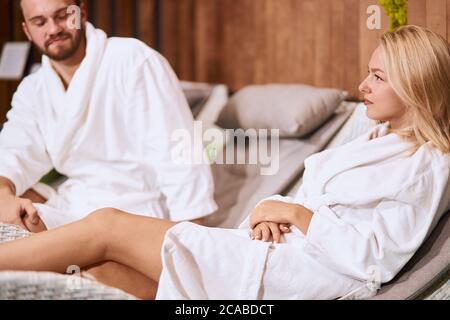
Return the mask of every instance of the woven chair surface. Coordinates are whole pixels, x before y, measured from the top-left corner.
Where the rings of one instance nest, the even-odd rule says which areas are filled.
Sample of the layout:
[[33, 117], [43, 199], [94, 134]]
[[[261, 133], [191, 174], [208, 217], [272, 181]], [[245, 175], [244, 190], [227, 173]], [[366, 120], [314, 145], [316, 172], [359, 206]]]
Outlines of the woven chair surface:
[[[73, 275], [62, 275], [54, 273], [34, 272], [11, 272], [0, 272], [0, 300], [135, 300], [136, 298], [118, 289], [112, 288], [82, 277], [77, 272]], [[30, 233], [16, 226], [0, 224], [0, 244], [23, 238], [29, 237]]]

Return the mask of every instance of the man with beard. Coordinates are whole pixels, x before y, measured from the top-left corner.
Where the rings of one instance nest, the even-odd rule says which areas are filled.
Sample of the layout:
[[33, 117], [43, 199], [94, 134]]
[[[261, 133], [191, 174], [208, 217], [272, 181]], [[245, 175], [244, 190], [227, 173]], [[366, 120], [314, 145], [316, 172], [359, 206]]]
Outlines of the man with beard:
[[[87, 12], [84, 4], [73, 0], [21, 0], [24, 19], [23, 28], [27, 36], [43, 53], [41, 70], [23, 80], [13, 98], [12, 107], [0, 136], [0, 222], [19, 225], [34, 233], [58, 227], [80, 219], [99, 208], [112, 207], [136, 214], [178, 221], [191, 220], [197, 222], [217, 209], [213, 198], [213, 184], [210, 169], [207, 165], [176, 164], [171, 157], [173, 144], [171, 137], [174, 130], [181, 129], [193, 133], [193, 118], [176, 76], [166, 60], [155, 51], [136, 39], [110, 38], [86, 21]], [[37, 182], [53, 168], [69, 178], [56, 190], [38, 187]], [[70, 13], [73, 5], [79, 5], [80, 29], [73, 28], [74, 14]]]
[[[137, 39], [107, 38], [104, 32], [93, 27], [86, 19], [87, 14], [85, 4], [72, 0], [21, 0], [24, 19], [23, 28], [27, 36], [43, 53], [42, 66], [39, 71], [23, 80], [14, 96], [8, 118], [0, 134], [0, 222], [18, 225], [32, 232], [41, 232], [74, 222], [101, 208], [110, 207], [124, 210], [133, 214], [156, 217], [174, 221], [192, 221], [200, 224], [204, 217], [214, 212], [217, 208], [213, 198], [213, 183], [210, 169], [207, 165], [176, 164], [171, 157], [172, 142], [171, 137], [174, 130], [182, 129], [193, 134], [193, 118], [176, 76], [166, 60]], [[154, 292], [156, 284], [141, 274], [115, 262], [89, 267], [89, 273], [105, 284], [120, 288], [142, 298], [149, 298], [149, 292]], [[69, 178], [56, 190], [43, 187], [37, 182], [53, 168]], [[70, 12], [80, 12], [80, 29], [73, 28], [76, 16]], [[79, 10], [72, 11], [73, 5], [79, 6]]]

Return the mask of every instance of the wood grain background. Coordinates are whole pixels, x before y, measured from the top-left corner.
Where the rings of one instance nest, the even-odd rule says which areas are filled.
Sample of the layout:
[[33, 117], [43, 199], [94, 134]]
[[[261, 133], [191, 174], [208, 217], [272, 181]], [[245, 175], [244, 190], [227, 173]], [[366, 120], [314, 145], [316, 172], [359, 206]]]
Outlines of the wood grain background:
[[[234, 92], [248, 84], [279, 83], [303, 83], [320, 86], [341, 88], [350, 92], [353, 98], [358, 98], [358, 85], [367, 72], [367, 64], [379, 38], [390, 25], [383, 11], [382, 30], [370, 30], [366, 27], [367, 7], [372, 4], [377, 4], [378, 0], [87, 0], [89, 20], [112, 36], [128, 36], [138, 38], [162, 53], [170, 62], [180, 78], [184, 80], [226, 83]], [[426, 26], [450, 39], [450, 0], [408, 0], [408, 23]], [[16, 0], [0, 0], [0, 47], [6, 41], [26, 40], [21, 30], [20, 9]], [[4, 121], [4, 116], [9, 107], [11, 97], [17, 86], [17, 82], [0, 81], [0, 123]], [[35, 61], [39, 61], [39, 52], [34, 52]]]

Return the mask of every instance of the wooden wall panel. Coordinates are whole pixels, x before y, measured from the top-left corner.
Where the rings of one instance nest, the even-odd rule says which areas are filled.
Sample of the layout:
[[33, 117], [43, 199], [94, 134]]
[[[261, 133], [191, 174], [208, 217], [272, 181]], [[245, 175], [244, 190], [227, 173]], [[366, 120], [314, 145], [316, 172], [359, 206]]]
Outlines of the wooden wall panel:
[[[268, 0], [268, 10], [271, 14], [267, 17], [271, 22], [267, 28], [267, 44], [265, 49], [267, 52], [266, 56], [268, 60], [268, 72], [266, 76], [269, 82], [295, 82], [302, 81], [314, 76], [310, 71], [309, 66], [305, 65], [298, 57], [304, 56], [310, 48], [304, 48], [299, 44], [305, 41], [305, 26], [304, 28], [306, 14], [301, 4], [292, 0], [284, 0], [276, 1]], [[294, 37], [289, 37], [290, 31]], [[287, 65], [286, 61], [292, 62]], [[289, 21], [292, 23], [285, 23]]]
[[345, 79], [344, 86], [337, 88], [342, 88], [348, 91], [351, 97], [356, 97], [358, 94], [357, 84], [361, 81], [360, 70], [360, 50], [359, 50], [361, 43], [361, 29], [358, 27], [360, 19], [359, 14], [355, 14], [355, 12], [359, 12], [359, 0], [344, 0], [345, 4], [344, 21], [346, 22], [346, 26], [344, 40], [341, 44], [345, 51], [345, 64], [341, 66], [345, 73]]
[[315, 28], [314, 37], [314, 47], [315, 51], [314, 56], [314, 84], [323, 87], [330, 87], [332, 84], [330, 71], [334, 56], [337, 56], [337, 52], [332, 53], [331, 49], [332, 33], [332, 28], [331, 3], [334, 1], [324, 0], [314, 1], [315, 12], [321, 12], [317, 16], [317, 18], [314, 24]]
[[447, 39], [450, 43], [450, 0], [447, 0]]
[[135, 20], [136, 16], [136, 2], [132, 0], [116, 0], [112, 3], [115, 5], [114, 14], [115, 14], [114, 19], [115, 24], [114, 27], [114, 36], [123, 37], [137, 37], [136, 30]]
[[447, 0], [426, 0], [426, 10], [427, 26], [432, 30], [440, 34], [445, 37], [447, 37]]
[[[234, 91], [250, 84], [275, 83], [303, 83], [312, 85], [341, 88], [349, 91], [352, 97], [359, 97], [358, 86], [367, 71], [367, 64], [380, 36], [389, 27], [389, 22], [383, 10], [382, 21], [383, 30], [368, 30], [366, 26], [367, 6], [377, 4], [379, 0], [85, 0], [89, 13], [89, 20], [102, 29], [110, 36], [135, 36], [161, 52], [169, 61], [182, 80], [225, 83]], [[450, 0], [408, 0], [408, 23], [426, 26], [450, 39]], [[0, 0], [0, 47], [7, 40], [24, 41], [25, 37], [21, 29], [21, 16], [17, 0]], [[2, 121], [17, 83], [0, 81], [0, 122]], [[39, 54], [35, 49], [35, 59], [39, 61]]]
[[223, 77], [222, 73], [220, 73], [220, 65], [222, 58], [222, 52], [220, 49], [220, 44], [223, 43], [223, 34], [220, 29], [223, 24], [220, 14], [216, 19], [211, 19], [218, 10], [218, 2], [209, 0], [197, 0], [195, 4], [196, 5], [194, 23], [194, 30], [196, 42], [194, 49], [195, 77], [196, 81], [203, 81], [220, 82]]
[[[187, 45], [182, 46], [186, 53], [182, 56], [176, 54], [180, 47], [180, 43], [163, 44], [162, 51], [175, 68], [182, 79], [226, 83], [234, 91], [248, 84], [277, 82], [288, 83], [302, 83], [319, 86], [346, 88], [356, 98], [358, 85], [365, 73], [367, 62], [381, 35], [388, 26], [388, 18], [383, 13], [383, 31], [368, 31], [365, 23], [367, 5], [376, 4], [377, 0], [258, 0], [242, 0], [238, 2], [231, 0], [195, 1], [196, 22], [195, 27], [195, 72], [184, 72], [179, 66], [192, 51]], [[179, 35], [170, 22], [175, 16], [169, 12], [176, 12], [174, 1], [168, 1], [163, 12], [163, 36], [164, 42]], [[193, 73], [193, 77], [183, 77]]]
[[194, 50], [195, 40], [194, 36], [195, 32], [194, 27], [194, 0], [188, 0], [181, 1], [177, 0], [165, 0], [161, 2], [160, 20], [161, 44], [161, 50], [164, 55], [171, 63], [181, 78], [188, 79], [195, 79], [195, 65]]
[[[227, 82], [233, 83], [238, 87], [250, 83], [261, 83], [265, 74], [265, 58], [266, 50], [265, 46], [266, 14], [266, 1], [241, 0], [237, 6], [233, 0], [225, 0], [220, 3], [218, 15], [220, 15], [222, 23], [219, 29], [223, 36], [219, 54], [222, 58], [219, 68], [222, 68], [222, 75]], [[235, 72], [239, 68], [242, 72]]]
[[22, 25], [23, 19], [21, 11], [20, 2], [21, 1], [13, 1], [12, 4], [12, 14], [14, 18], [12, 22], [12, 38], [17, 41], [27, 41], [26, 35], [24, 34]]
[[425, 27], [427, 26], [427, 0], [408, 0], [408, 23]]
[[346, 71], [344, 67], [346, 64], [346, 49], [344, 44], [346, 43], [346, 36], [345, 32], [346, 28], [345, 13], [345, 1], [332, 1], [330, 9], [331, 15], [330, 41], [331, 51], [330, 65], [329, 68], [328, 75], [330, 79], [330, 87], [345, 88], [345, 77]]
[[10, 9], [11, 11], [12, 0], [5, 0], [7, 1], [2, 1], [2, 3], [0, 13], [0, 44], [3, 44], [4, 42], [9, 40], [11, 36], [11, 27], [10, 29], [11, 24]]
[[157, 29], [155, 26], [157, 22], [156, 16], [157, 12], [157, 5], [156, 0], [137, 0], [137, 35], [139, 39], [140, 39], [148, 45], [152, 47], [157, 47]]
[[[6, 41], [26, 41], [26, 37], [22, 30], [22, 22], [23, 20], [19, 2], [14, 0], [8, 0], [3, 2], [2, 0], [0, 9], [1, 13], [0, 25], [3, 30], [1, 32], [0, 47], [3, 48], [3, 43]], [[0, 81], [0, 123], [3, 123], [6, 119], [6, 114], [10, 107], [11, 101], [13, 94], [16, 90], [19, 83], [18, 81]], [[6, 15], [6, 20], [3, 16]]]
[[[286, 64], [288, 69], [293, 65], [297, 65], [296, 73], [289, 75], [291, 82], [301, 82], [307, 84], [314, 85], [315, 79], [315, 66], [316, 62], [315, 55], [316, 51], [315, 42], [320, 40], [315, 37], [316, 20], [318, 15], [318, 11], [316, 11], [316, 3], [312, 0], [298, 1], [294, 0], [294, 14], [291, 21], [294, 21], [296, 33], [294, 33], [288, 29], [286, 36], [289, 40], [294, 42], [294, 46], [296, 49], [291, 60], [284, 59], [282, 63]], [[283, 74], [280, 74], [280, 82], [287, 82], [283, 78]], [[277, 50], [279, 49], [273, 46], [270, 50]], [[289, 26], [290, 22], [284, 22]]]
[[114, 12], [113, 7], [113, 2], [110, 0], [93, 0], [94, 2], [93, 12], [90, 20], [94, 23], [96, 27], [100, 28], [106, 32], [109, 36], [113, 36], [113, 20], [112, 13]]
[[[11, 29], [10, 18], [10, 12], [12, 1], [8, 0], [9, 1], [2, 1], [0, 13], [0, 47], [3, 47], [3, 43], [9, 41], [12, 35]], [[10, 95], [8, 83], [5, 81], [0, 81], [0, 123], [3, 123], [5, 120], [5, 114], [9, 108], [10, 100]]]
[[450, 0], [409, 0], [408, 5], [408, 23], [426, 27], [440, 34], [445, 37], [450, 41]]
[[195, 0], [185, 0], [176, 2], [177, 14], [178, 20], [172, 20], [172, 23], [177, 26], [178, 40], [178, 50], [177, 52], [179, 60], [177, 71], [181, 77], [195, 79], [195, 69], [196, 69], [194, 48], [196, 43], [194, 24]]

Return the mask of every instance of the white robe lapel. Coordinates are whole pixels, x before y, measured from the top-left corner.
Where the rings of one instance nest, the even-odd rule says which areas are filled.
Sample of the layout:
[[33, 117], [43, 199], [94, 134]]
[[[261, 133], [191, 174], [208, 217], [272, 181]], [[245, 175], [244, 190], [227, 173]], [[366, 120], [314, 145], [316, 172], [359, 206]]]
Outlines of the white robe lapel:
[[68, 156], [68, 152], [72, 149], [76, 132], [80, 129], [86, 117], [90, 101], [91, 95], [98, 69], [101, 63], [107, 41], [107, 36], [102, 30], [96, 29], [89, 23], [86, 24], [86, 34], [87, 42], [86, 55], [80, 66], [76, 72], [66, 92], [59, 77], [52, 67], [48, 56], [43, 56], [43, 67], [45, 70], [45, 75], [48, 93], [51, 98], [53, 109], [54, 120], [56, 124], [52, 139], [48, 146], [49, 151], [52, 155], [55, 162], [64, 163]]
[[[386, 135], [376, 139], [370, 140], [371, 133], [367, 136], [347, 145], [312, 156], [305, 161], [305, 173], [304, 180], [309, 188], [305, 191], [308, 196], [306, 206], [313, 210], [317, 210], [321, 205], [331, 206], [337, 203], [354, 205], [358, 203], [358, 199], [363, 199], [366, 204], [371, 199], [375, 200], [381, 197], [372, 190], [368, 190], [366, 195], [362, 197], [361, 194], [353, 195], [342, 190], [343, 197], [336, 199], [331, 195], [325, 193], [326, 186], [334, 177], [344, 172], [353, 168], [365, 166], [371, 163], [380, 163], [385, 159], [389, 159], [396, 155], [404, 155], [410, 150], [411, 144], [402, 140], [397, 135], [393, 134]], [[377, 127], [377, 130], [387, 130], [387, 123], [385, 126]]]

